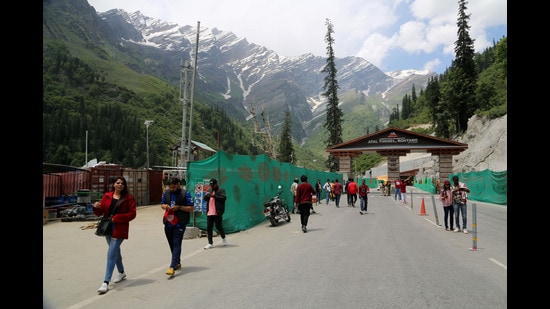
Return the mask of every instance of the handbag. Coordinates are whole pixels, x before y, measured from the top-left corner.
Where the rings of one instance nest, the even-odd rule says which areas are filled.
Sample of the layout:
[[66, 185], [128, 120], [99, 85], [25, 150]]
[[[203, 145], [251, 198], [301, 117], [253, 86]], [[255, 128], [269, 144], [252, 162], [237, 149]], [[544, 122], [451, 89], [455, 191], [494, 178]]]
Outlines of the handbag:
[[117, 201], [109, 217], [103, 217], [99, 219], [97, 223], [97, 227], [95, 233], [95, 235], [100, 236], [111, 236], [112, 234], [113, 227], [113, 223], [111, 219], [116, 209], [119, 204], [119, 201]]
[[98, 220], [97, 224], [97, 228], [95, 232], [95, 235], [100, 236], [108, 236], [112, 235], [112, 225], [111, 218], [112, 216], [108, 217], [104, 217]]

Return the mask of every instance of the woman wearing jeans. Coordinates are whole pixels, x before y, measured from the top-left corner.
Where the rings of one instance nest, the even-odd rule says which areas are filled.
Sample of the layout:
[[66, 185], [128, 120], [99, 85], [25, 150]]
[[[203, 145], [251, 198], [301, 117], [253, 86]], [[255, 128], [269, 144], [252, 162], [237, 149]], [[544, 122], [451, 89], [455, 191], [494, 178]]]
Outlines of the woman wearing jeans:
[[326, 195], [326, 205], [330, 204], [329, 203], [330, 196], [331, 192], [331, 188], [332, 188], [330, 183], [330, 179], [327, 179], [327, 180], [323, 187], [325, 189]]
[[113, 282], [118, 283], [126, 278], [120, 247], [124, 239], [128, 239], [129, 231], [129, 222], [136, 217], [136, 206], [134, 197], [128, 193], [126, 178], [118, 175], [114, 180], [110, 191], [105, 193], [99, 202], [95, 202], [93, 206], [93, 211], [96, 216], [108, 217], [113, 215], [111, 220], [113, 223], [112, 235], [104, 237], [108, 245], [106, 269], [103, 283], [98, 290], [99, 295], [108, 292], [108, 286], [112, 276], [115, 265], [119, 273]]
[[[443, 188], [440, 192], [439, 198], [442, 203], [444, 211], [444, 221], [446, 231], [453, 231], [454, 213], [454, 209], [452, 196], [452, 192], [449, 180], [445, 180]], [[449, 227], [449, 222], [450, 224], [450, 230]]]

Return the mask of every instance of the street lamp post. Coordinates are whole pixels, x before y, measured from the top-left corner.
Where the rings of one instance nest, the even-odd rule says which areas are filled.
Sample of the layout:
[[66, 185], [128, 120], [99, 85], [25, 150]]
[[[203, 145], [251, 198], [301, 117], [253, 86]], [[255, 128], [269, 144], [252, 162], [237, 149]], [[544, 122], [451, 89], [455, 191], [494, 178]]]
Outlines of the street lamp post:
[[155, 121], [150, 120], [146, 120], [144, 123], [146, 126], [146, 138], [147, 156], [147, 169], [149, 169], [149, 144], [148, 131], [149, 125], [150, 125]]

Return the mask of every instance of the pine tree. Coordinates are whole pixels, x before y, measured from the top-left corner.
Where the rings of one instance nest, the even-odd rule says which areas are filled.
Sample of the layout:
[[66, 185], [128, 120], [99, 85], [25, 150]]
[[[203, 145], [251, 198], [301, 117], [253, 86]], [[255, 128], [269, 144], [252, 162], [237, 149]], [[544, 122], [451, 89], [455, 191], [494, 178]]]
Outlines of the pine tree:
[[294, 164], [296, 159], [294, 153], [292, 141], [291, 128], [291, 121], [290, 112], [285, 112], [285, 116], [279, 143], [278, 156], [278, 161], [283, 162], [288, 162]]
[[[324, 126], [328, 131], [328, 137], [325, 142], [328, 148], [329, 147], [342, 143], [342, 131], [343, 113], [339, 106], [338, 90], [339, 88], [338, 82], [336, 78], [337, 72], [333, 47], [334, 42], [333, 33], [334, 33], [333, 26], [329, 19], [326, 19], [327, 32], [325, 37], [325, 41], [327, 44], [327, 58], [325, 67], [320, 71], [327, 74], [324, 80], [323, 93], [321, 94], [327, 98], [326, 119]], [[326, 163], [327, 168], [331, 171], [334, 172], [338, 170], [338, 160], [330, 153]]]
[[469, 32], [470, 27], [468, 23], [470, 16], [465, 13], [467, 0], [459, 0], [459, 9], [457, 25], [458, 28], [457, 33], [458, 38], [455, 44], [455, 58], [452, 63], [451, 67], [448, 71], [442, 90], [442, 100], [450, 113], [454, 124], [456, 133], [466, 132], [468, 119], [473, 116], [478, 106], [475, 95], [477, 80], [477, 70], [474, 58], [475, 53], [474, 46], [474, 40], [470, 37]]
[[415, 86], [413, 83], [412, 88], [412, 92], [411, 97], [413, 107], [415, 104], [416, 106], [417, 98]]
[[412, 112], [412, 109], [411, 96], [407, 94], [405, 94], [402, 100], [401, 116], [401, 120], [402, 118], [404, 120], [409, 118]]

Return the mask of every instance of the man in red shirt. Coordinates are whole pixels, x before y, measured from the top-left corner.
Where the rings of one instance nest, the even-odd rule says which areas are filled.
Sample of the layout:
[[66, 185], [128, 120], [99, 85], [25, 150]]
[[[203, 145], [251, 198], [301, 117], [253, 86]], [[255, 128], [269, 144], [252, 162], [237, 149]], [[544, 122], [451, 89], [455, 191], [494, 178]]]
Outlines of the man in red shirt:
[[360, 208], [361, 208], [360, 213], [362, 215], [367, 213], [368, 203], [368, 194], [370, 193], [370, 189], [366, 183], [364, 178], [363, 180], [362, 178], [362, 183], [359, 188]]
[[340, 200], [343, 188], [342, 184], [340, 183], [338, 179], [336, 179], [333, 188], [334, 195], [335, 197], [335, 201], [336, 207], [340, 208], [339, 207]]
[[399, 196], [399, 201], [403, 200], [402, 199], [401, 192], [401, 182], [402, 182], [399, 178], [395, 180], [394, 181], [395, 192], [394, 195], [394, 200], [397, 201], [397, 197]]
[[310, 215], [310, 210], [312, 207], [312, 196], [316, 194], [315, 190], [312, 185], [308, 183], [306, 175], [301, 175], [301, 184], [299, 184], [296, 190], [295, 202], [298, 207], [299, 212], [302, 226], [302, 231], [307, 234], [307, 229], [308, 219]]
[[349, 181], [347, 190], [348, 200], [348, 204], [352, 204], [347, 206], [355, 207], [355, 203], [357, 200], [357, 196], [358, 188], [357, 184], [352, 177], [348, 179]]

